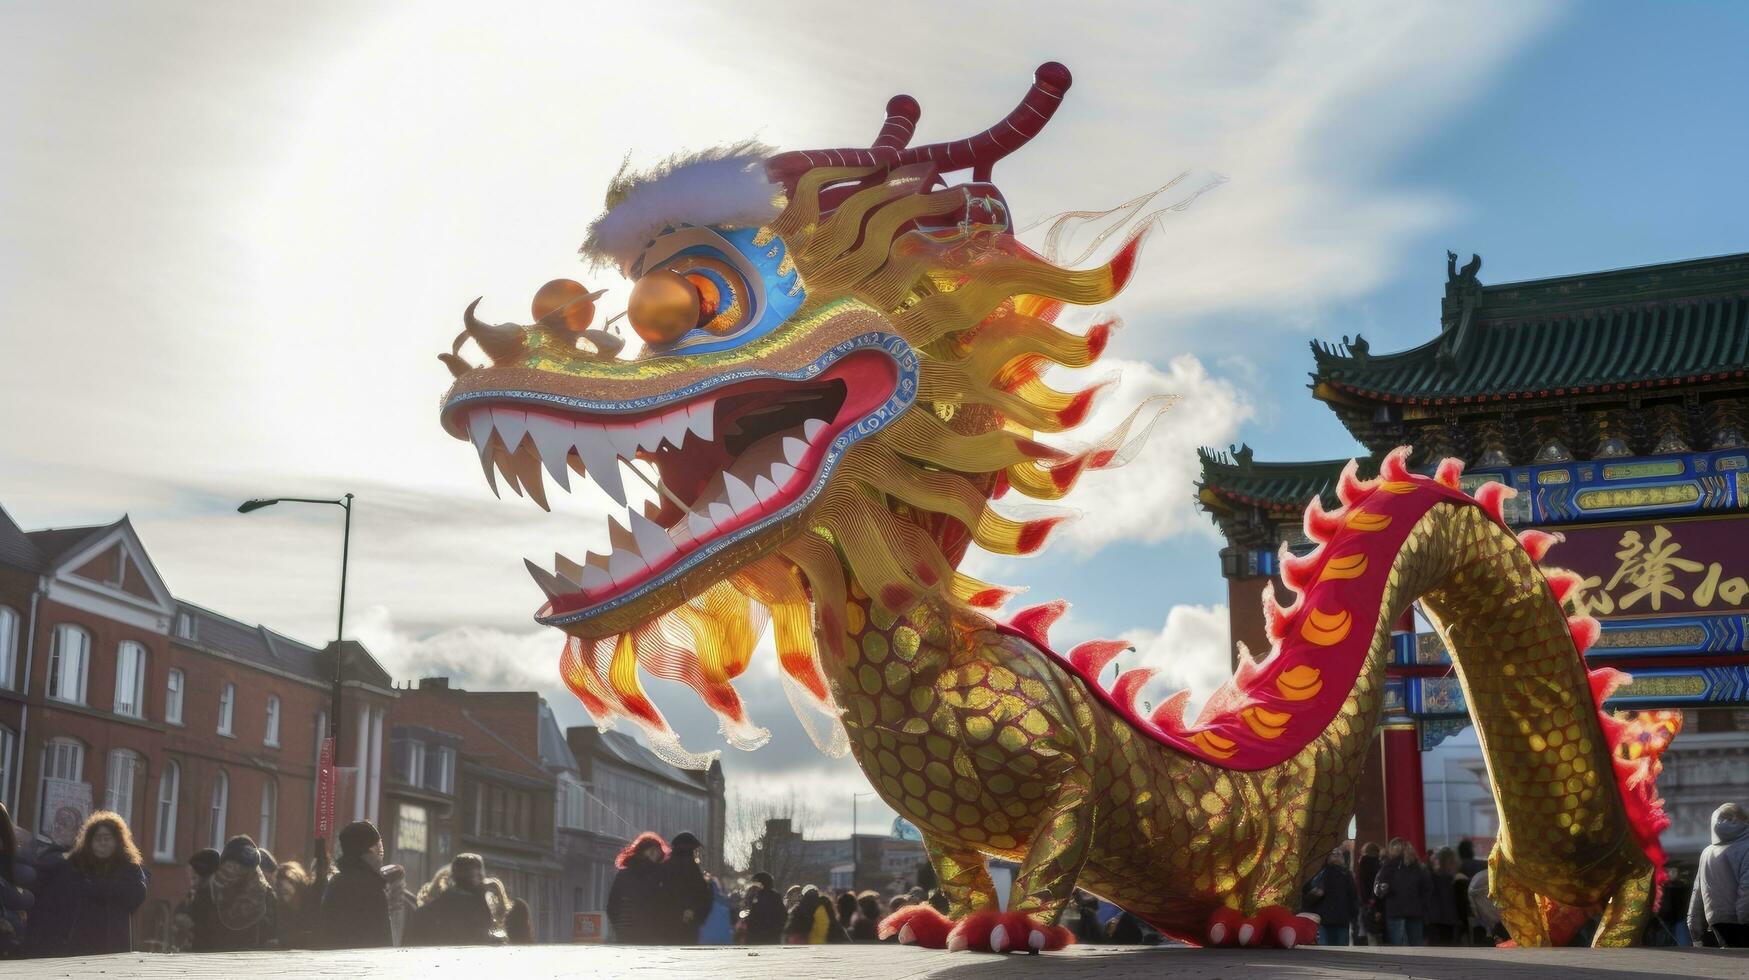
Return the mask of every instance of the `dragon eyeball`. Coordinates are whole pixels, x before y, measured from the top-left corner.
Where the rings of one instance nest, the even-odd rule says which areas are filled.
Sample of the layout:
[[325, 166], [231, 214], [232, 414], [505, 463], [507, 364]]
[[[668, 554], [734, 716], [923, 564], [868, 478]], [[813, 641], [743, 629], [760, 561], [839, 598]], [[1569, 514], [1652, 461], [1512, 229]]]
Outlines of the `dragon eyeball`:
[[702, 312], [702, 298], [698, 289], [687, 277], [669, 270], [654, 270], [640, 277], [633, 287], [628, 302], [627, 317], [633, 328], [646, 343], [656, 345], [672, 343], [699, 324]]

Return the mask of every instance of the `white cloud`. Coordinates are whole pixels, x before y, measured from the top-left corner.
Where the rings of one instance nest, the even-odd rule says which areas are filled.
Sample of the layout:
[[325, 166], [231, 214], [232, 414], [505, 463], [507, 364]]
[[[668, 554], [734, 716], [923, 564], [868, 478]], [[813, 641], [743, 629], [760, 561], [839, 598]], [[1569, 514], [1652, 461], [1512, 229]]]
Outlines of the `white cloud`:
[[1163, 623], [1157, 630], [1139, 629], [1127, 631], [1121, 635], [1136, 646], [1138, 653], [1122, 657], [1122, 667], [1151, 667], [1159, 671], [1140, 696], [1156, 704], [1170, 692], [1188, 688], [1193, 693], [1184, 717], [1192, 720], [1207, 697], [1232, 675], [1229, 609], [1225, 604], [1210, 605], [1177, 605], [1169, 609]]
[[[1153, 545], [1191, 529], [1207, 529], [1208, 521], [1195, 509], [1193, 484], [1199, 472], [1195, 449], [1200, 445], [1226, 445], [1255, 410], [1245, 392], [1229, 381], [1210, 375], [1200, 360], [1191, 354], [1180, 354], [1167, 361], [1164, 370], [1144, 361], [1118, 360], [1100, 362], [1102, 367], [1119, 371], [1122, 377], [1116, 388], [1103, 394], [1090, 418], [1077, 431], [1095, 439], [1116, 427], [1144, 400], [1160, 394], [1177, 395], [1179, 400], [1157, 421], [1148, 439], [1128, 463], [1115, 469], [1087, 472], [1064, 502], [1081, 512], [1079, 519], [1065, 529], [1059, 546], [1083, 556], [1117, 540]], [[1052, 378], [1059, 387], [1069, 384], [1061, 374]]]

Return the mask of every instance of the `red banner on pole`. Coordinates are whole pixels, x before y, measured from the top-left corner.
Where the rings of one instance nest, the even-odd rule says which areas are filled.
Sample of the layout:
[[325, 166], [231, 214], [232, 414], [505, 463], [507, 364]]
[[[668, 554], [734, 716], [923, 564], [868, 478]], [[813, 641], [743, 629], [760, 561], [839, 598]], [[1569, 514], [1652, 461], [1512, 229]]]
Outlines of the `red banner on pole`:
[[336, 773], [334, 762], [335, 740], [330, 736], [323, 740], [319, 758], [316, 788], [314, 837], [325, 840], [333, 837], [336, 805]]

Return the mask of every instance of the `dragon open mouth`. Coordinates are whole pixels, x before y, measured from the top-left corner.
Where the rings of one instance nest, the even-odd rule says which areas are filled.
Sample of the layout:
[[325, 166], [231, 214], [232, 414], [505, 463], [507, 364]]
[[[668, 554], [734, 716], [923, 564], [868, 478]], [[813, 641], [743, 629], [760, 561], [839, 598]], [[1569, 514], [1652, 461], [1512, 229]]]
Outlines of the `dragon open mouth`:
[[608, 521], [610, 553], [576, 560], [557, 553], [553, 569], [527, 560], [528, 570], [549, 598], [535, 618], [554, 625], [581, 619], [651, 592], [726, 545], [750, 536], [807, 506], [846, 447], [878, 427], [910, 401], [913, 381], [903, 364], [912, 354], [895, 361], [890, 337], [870, 337], [793, 374], [744, 372], [715, 378], [668, 395], [608, 403], [532, 391], [477, 391], [453, 399], [444, 412], [452, 430], [471, 436], [493, 490], [499, 475], [545, 507], [544, 475], [569, 491], [572, 473], [588, 476], [621, 506], [627, 506], [626, 480], [643, 480], [659, 492], [657, 498]]

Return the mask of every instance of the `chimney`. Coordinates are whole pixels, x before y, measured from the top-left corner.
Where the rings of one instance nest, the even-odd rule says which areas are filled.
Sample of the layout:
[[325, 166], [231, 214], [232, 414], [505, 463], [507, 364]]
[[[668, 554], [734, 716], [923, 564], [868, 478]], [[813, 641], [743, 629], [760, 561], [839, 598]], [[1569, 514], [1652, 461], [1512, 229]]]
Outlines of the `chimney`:
[[421, 678], [418, 683], [419, 690], [449, 690], [449, 678], [445, 676], [443, 677], [431, 677]]

